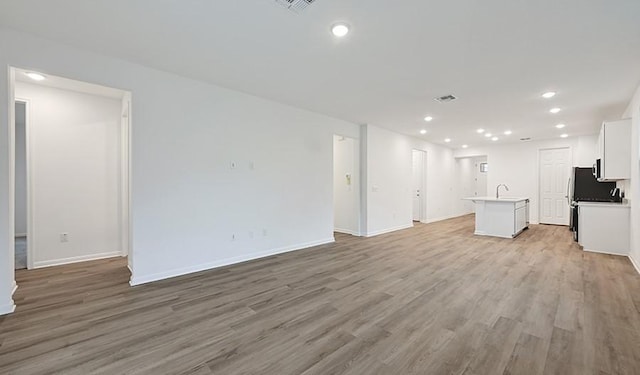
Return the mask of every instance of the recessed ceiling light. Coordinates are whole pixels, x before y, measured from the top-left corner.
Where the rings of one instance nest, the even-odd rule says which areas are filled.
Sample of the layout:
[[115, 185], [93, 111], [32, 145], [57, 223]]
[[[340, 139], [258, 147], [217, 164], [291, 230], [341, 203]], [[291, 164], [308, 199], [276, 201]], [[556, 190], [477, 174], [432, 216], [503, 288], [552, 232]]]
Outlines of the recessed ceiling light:
[[489, 138], [490, 137], [493, 135], [490, 133], [485, 133], [485, 137]]
[[342, 38], [348, 34], [350, 29], [348, 25], [344, 23], [337, 23], [333, 25], [331, 30], [334, 36]]
[[556, 114], [560, 112], [561, 110], [561, 108], [556, 107], [549, 110], [549, 112], [553, 114]]
[[561, 129], [565, 127], [566, 125], [561, 123], [554, 126], [557, 127], [555, 128]]
[[481, 128], [477, 129], [476, 132], [480, 134], [484, 132], [485, 130]]
[[555, 96], [556, 94], [556, 92], [555, 92], [549, 91], [551, 92], [547, 92], [543, 94], [542, 95], [543, 98], [549, 99]]
[[467, 147], [468, 149], [468, 145], [464, 144], [463, 146], [462, 144], [462, 148], [466, 149]]
[[427, 116], [423, 119], [427, 122], [429, 122], [433, 120], [433, 117], [431, 116]]
[[422, 129], [421, 131], [420, 129], [420, 134], [426, 134], [427, 132], [427, 130], [426, 129]]
[[28, 72], [24, 74], [33, 80], [37, 81], [41, 81], [47, 78], [43, 75], [39, 73], [33, 72]]
[[563, 134], [559, 137], [563, 138], [567, 138], [568, 136], [568, 134]]
[[451, 139], [450, 138], [446, 138], [444, 141], [447, 143], [451, 142]]
[[491, 140], [493, 141], [497, 141], [500, 139], [497, 137], [492, 137]]
[[506, 135], [511, 135], [512, 133], [512, 131], [508, 130], [503, 133]]

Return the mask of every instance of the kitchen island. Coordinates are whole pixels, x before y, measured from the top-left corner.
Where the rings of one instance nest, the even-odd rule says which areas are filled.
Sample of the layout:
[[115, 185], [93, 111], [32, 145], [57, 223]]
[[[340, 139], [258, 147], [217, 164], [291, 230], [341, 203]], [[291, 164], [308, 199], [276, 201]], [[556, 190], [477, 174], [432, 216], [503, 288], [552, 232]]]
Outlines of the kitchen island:
[[475, 202], [475, 230], [474, 234], [478, 235], [491, 236], [506, 238], [513, 238], [529, 227], [529, 198], [523, 198], [503, 197], [499, 198], [491, 197], [472, 197], [463, 199]]

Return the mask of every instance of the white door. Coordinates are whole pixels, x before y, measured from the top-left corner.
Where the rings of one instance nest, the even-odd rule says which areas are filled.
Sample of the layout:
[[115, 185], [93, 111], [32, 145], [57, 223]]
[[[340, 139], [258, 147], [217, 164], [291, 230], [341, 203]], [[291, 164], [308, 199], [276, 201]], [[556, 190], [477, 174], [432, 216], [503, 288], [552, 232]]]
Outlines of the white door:
[[355, 235], [360, 235], [360, 217], [359, 213], [360, 209], [359, 164], [359, 144], [357, 139], [342, 136], [334, 135], [334, 231], [337, 232]]
[[566, 198], [566, 188], [571, 166], [570, 162], [571, 158], [570, 148], [559, 148], [557, 149], [548, 149], [540, 150], [540, 223], [544, 224], [569, 225], [569, 209]]
[[412, 189], [413, 217], [413, 221], [420, 221], [424, 219], [425, 207], [424, 201], [425, 193], [424, 185], [425, 179], [425, 152], [420, 150], [413, 150], [412, 156], [413, 184]]
[[479, 157], [475, 158], [475, 163], [476, 169], [475, 167], [476, 174], [475, 185], [475, 195], [483, 197], [483, 196], [487, 196], [487, 179], [488, 169], [487, 156], [483, 157]]
[[457, 214], [462, 215], [472, 213], [474, 205], [472, 201], [464, 200], [464, 198], [473, 197], [476, 193], [476, 178], [474, 160], [473, 158], [456, 158], [457, 183], [454, 185], [458, 190], [458, 195], [456, 200]]

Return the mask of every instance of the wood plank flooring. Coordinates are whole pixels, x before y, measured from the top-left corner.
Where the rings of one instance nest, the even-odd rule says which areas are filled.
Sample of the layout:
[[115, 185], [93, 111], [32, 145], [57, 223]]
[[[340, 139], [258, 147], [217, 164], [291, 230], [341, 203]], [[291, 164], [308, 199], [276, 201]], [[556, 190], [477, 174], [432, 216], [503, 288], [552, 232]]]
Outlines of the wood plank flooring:
[[337, 234], [337, 243], [131, 288], [127, 283], [129, 276], [124, 259], [106, 260], [17, 273], [16, 313], [0, 318], [0, 374], [304, 374], [640, 374], [640, 277], [626, 258], [582, 252], [564, 227], [534, 225], [514, 240], [473, 236], [473, 216], [467, 216], [366, 239]]

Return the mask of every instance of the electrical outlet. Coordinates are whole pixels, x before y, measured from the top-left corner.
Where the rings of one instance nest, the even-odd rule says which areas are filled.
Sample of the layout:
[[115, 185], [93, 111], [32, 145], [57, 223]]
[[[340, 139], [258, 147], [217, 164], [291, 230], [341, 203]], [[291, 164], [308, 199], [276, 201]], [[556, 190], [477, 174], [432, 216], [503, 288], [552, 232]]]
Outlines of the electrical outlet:
[[235, 241], [236, 240], [236, 236], [237, 235], [233, 234], [231, 236], [231, 241]]
[[60, 233], [60, 241], [61, 243], [65, 243], [69, 241], [68, 234], [69, 233], [64, 232], [62, 233]]
[[233, 161], [231, 162], [230, 163], [230, 169], [235, 169], [237, 165], [238, 164], [234, 161]]

